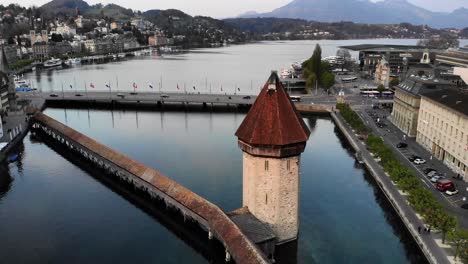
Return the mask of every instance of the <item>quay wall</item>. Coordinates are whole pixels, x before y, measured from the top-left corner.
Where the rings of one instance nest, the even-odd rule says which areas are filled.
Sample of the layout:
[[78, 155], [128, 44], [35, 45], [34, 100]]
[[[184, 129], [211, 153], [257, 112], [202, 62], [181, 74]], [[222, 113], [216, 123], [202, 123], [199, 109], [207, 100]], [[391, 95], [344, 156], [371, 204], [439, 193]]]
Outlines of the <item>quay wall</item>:
[[215, 205], [181, 185], [156, 171], [115, 151], [108, 147], [49, 117], [43, 113], [37, 112], [34, 116], [33, 128], [45, 133], [59, 143], [78, 153], [91, 162], [123, 180], [131, 183], [134, 187], [147, 192], [150, 196], [160, 198], [169, 206], [179, 209], [183, 216], [192, 219], [208, 232], [208, 238], [216, 237], [226, 248], [226, 261], [232, 256], [236, 263], [271, 263], [260, 250], [219, 207]]
[[[364, 164], [398, 215], [415, 241], [418, 245], [428, 261], [432, 264], [446, 264], [450, 263], [447, 257], [439, 257], [445, 255], [441, 248], [435, 245], [435, 242], [431, 245], [424, 240], [420, 238], [417, 228], [421, 225], [412, 223], [409, 219], [410, 217], [417, 218], [416, 214], [406, 201], [407, 200], [401, 197], [396, 197], [401, 195], [382, 170], [379, 173], [375, 167], [380, 166], [370, 155], [370, 154], [364, 146], [360, 147], [360, 143], [357, 138], [352, 135], [347, 128], [347, 125], [343, 119], [335, 113], [332, 112], [331, 115], [335, 123], [352, 147], [355, 152], [363, 152], [362, 159]], [[433, 255], [434, 246], [440, 250], [437, 258], [434, 253]]]

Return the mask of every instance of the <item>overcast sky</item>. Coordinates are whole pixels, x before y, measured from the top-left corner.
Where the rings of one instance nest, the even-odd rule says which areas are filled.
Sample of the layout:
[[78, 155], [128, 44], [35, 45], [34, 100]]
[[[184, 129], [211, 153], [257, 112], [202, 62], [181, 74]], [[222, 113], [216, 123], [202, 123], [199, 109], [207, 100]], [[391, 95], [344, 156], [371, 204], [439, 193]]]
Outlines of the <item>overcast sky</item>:
[[[181, 10], [191, 15], [205, 15], [217, 18], [233, 17], [245, 12], [253, 10], [259, 12], [267, 12], [286, 4], [293, 0], [86, 0], [89, 4], [104, 3], [102, 4], [114, 3], [125, 7], [144, 11], [150, 9], [167, 9], [172, 8]], [[417, 5], [435, 11], [451, 11], [462, 6], [468, 8], [468, 0], [407, 0]], [[34, 5], [39, 6], [50, 1], [48, 0], [0, 0], [0, 4], [16, 3], [25, 6], [29, 6]], [[376, 0], [371, 0], [375, 2]]]

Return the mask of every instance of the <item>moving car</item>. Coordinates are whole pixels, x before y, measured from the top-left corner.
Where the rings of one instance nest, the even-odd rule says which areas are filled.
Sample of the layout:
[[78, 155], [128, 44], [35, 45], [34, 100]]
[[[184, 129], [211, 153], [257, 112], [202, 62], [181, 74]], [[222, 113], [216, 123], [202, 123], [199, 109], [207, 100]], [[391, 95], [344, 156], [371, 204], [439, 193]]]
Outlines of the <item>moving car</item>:
[[422, 158], [416, 155], [411, 155], [408, 159], [413, 162], [413, 161], [417, 159], [421, 159]]
[[445, 193], [450, 196], [457, 194], [458, 194], [459, 191], [455, 188], [450, 188], [452, 189], [448, 189]]
[[164, 98], [169, 98], [169, 95], [165, 94], [161, 94], [161, 96], [159, 97]]
[[416, 159], [412, 162], [417, 165], [423, 164], [427, 162], [423, 159], [419, 158]]
[[397, 144], [396, 147], [399, 148], [406, 148], [408, 146], [407, 143], [401, 142]]
[[58, 97], [58, 95], [54, 93], [50, 94], [50, 97]]
[[137, 95], [139, 93], [135, 92], [130, 92], [130, 95]]
[[121, 93], [117, 93], [117, 97], [124, 98], [125, 96], [125, 95]]
[[438, 181], [436, 186], [437, 190], [438, 190], [442, 192], [446, 192], [447, 190], [455, 188], [455, 186], [452, 181], [445, 179], [443, 179]]
[[440, 175], [437, 175], [433, 176], [430, 180], [431, 182], [436, 183], [440, 180], [444, 179], [445, 177]]
[[82, 94], [78, 93], [74, 95], [78, 97], [84, 96]]
[[244, 96], [243, 99], [251, 99], [251, 96]]

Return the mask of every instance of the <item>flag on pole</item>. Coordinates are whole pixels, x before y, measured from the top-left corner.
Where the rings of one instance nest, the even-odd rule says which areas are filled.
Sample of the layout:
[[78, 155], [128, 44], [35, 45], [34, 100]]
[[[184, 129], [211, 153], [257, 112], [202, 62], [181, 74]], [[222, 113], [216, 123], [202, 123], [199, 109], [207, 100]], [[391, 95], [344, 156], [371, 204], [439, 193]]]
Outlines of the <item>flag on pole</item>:
[[221, 87], [221, 91], [223, 91], [222, 85]]
[[70, 83], [70, 88], [73, 89], [73, 87]]
[[180, 90], [178, 83], [177, 85], [177, 90]]
[[110, 88], [110, 84], [106, 83], [106, 87], [109, 88]]
[[238, 88], [238, 91], [240, 91], [240, 88]]
[[153, 89], [154, 88], [152, 84], [150, 83], [148, 84], [150, 89]]
[[93, 88], [95, 88], [95, 85], [92, 83], [90, 83], [90, 87]]
[[193, 86], [193, 89], [196, 90], [195, 86]]
[[139, 87], [137, 85], [134, 81], [133, 83], [133, 88], [135, 89]]

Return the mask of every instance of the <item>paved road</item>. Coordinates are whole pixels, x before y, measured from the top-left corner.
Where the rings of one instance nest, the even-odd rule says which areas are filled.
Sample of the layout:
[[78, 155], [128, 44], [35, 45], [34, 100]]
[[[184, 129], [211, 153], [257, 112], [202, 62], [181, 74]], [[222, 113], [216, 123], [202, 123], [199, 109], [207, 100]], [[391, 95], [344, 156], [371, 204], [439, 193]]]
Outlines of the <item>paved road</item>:
[[[424, 222], [416, 216], [415, 212], [406, 201], [405, 197], [401, 195], [397, 188], [386, 175], [383, 169], [377, 161], [372, 157], [364, 144], [358, 140], [356, 135], [353, 132], [348, 125], [344, 125], [347, 132], [358, 147], [362, 154], [363, 159], [368, 165], [369, 170], [371, 171], [379, 185], [386, 190], [386, 194], [392, 204], [394, 204], [397, 208], [397, 212], [408, 225], [407, 226], [419, 245], [428, 252], [432, 256], [436, 263], [450, 263], [444, 250], [439, 247], [431, 235], [423, 233], [421, 234], [418, 233], [418, 227], [424, 227]], [[337, 118], [343, 123], [345, 123], [342, 117], [337, 113]]]
[[[442, 204], [447, 211], [457, 216], [460, 227], [464, 228], [468, 228], [468, 210], [460, 208], [460, 206], [465, 203], [462, 197], [468, 197], [468, 193], [467, 190], [468, 184], [462, 180], [454, 179], [455, 174], [448, 167], [443, 164], [443, 162], [431, 157], [431, 153], [417, 143], [414, 138], [407, 138], [403, 140], [404, 133], [387, 120], [383, 122], [388, 126], [384, 128], [378, 128], [373, 118], [369, 115], [370, 109], [365, 110], [358, 110], [357, 113], [361, 116], [377, 135], [381, 136], [388, 145], [392, 146], [395, 153], [397, 153], [397, 158], [409, 168], [413, 170], [423, 183], [424, 187], [431, 191], [434, 195]], [[434, 168], [439, 172], [446, 175], [446, 177], [454, 182], [460, 193], [453, 196], [449, 196], [438, 191], [430, 180], [422, 171], [426, 167]], [[420, 156], [428, 162], [422, 165], [416, 165], [409, 161], [407, 158], [414, 154]], [[385, 110], [376, 110], [376, 111], [382, 120], [382, 116], [390, 116], [389, 112]], [[403, 149], [399, 149], [394, 146], [400, 142], [404, 142], [408, 144], [408, 147]]]

